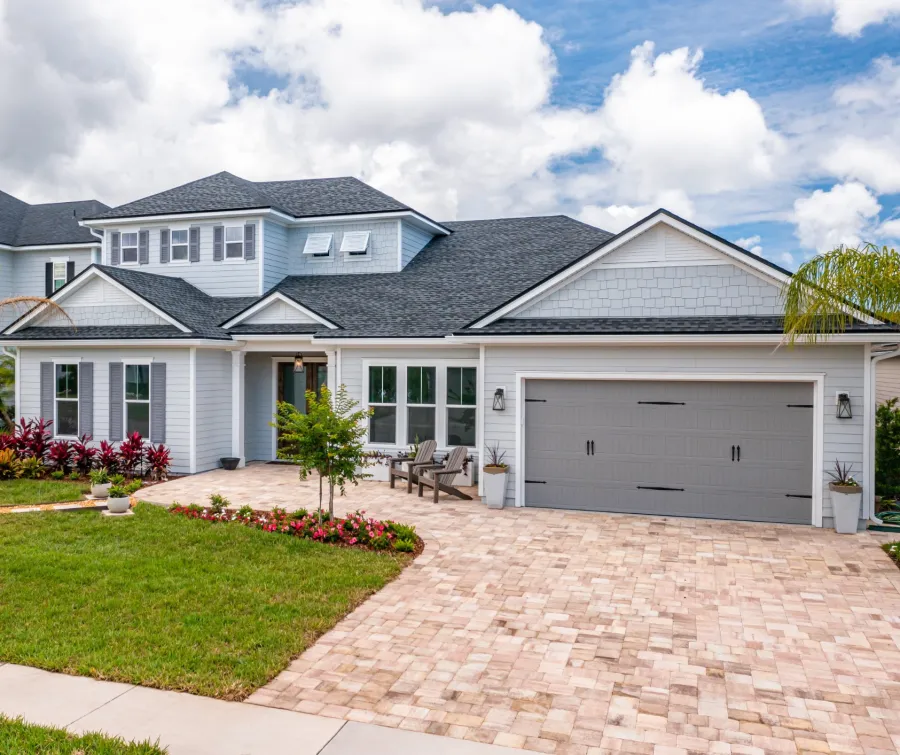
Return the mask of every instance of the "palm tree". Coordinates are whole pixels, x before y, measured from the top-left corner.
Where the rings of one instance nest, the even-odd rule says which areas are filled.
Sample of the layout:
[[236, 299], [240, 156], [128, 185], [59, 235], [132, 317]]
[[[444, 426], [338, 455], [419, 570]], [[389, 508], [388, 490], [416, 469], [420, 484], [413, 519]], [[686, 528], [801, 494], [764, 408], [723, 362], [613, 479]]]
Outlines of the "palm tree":
[[900, 256], [895, 249], [886, 247], [878, 248], [872, 244], [865, 244], [855, 248], [842, 246], [817, 256], [801, 265], [783, 289], [785, 340], [792, 344], [798, 341], [815, 342], [845, 331], [855, 319], [853, 311], [867, 313], [884, 322], [900, 325]]

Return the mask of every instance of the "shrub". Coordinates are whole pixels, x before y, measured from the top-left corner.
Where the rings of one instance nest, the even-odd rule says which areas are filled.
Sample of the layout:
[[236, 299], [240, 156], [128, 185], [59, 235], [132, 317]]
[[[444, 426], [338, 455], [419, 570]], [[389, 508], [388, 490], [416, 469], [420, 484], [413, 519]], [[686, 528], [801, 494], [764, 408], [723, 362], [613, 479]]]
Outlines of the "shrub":
[[9, 480], [18, 478], [22, 475], [21, 463], [17, 458], [14, 450], [10, 448], [0, 450], [0, 480]]
[[98, 454], [98, 450], [89, 445], [92, 439], [90, 435], [85, 434], [71, 444], [71, 459], [74, 466], [82, 476], [86, 476], [90, 472], [94, 465], [94, 461]]
[[99, 468], [101, 469], [92, 470], [89, 474], [92, 485], [104, 485], [110, 483], [109, 471], [105, 468]]
[[125, 479], [124, 475], [120, 474], [114, 474], [109, 476], [109, 481], [112, 485], [122, 487], [125, 483]]
[[394, 548], [396, 551], [410, 553], [415, 551], [416, 543], [414, 539], [399, 538], [394, 541]]
[[60, 470], [55, 470], [49, 473], [50, 478], [57, 481], [61, 481], [65, 479], [65, 475], [64, 471]]
[[416, 538], [416, 534], [415, 527], [410, 525], [406, 525], [391, 521], [385, 521], [384, 523], [387, 530], [398, 539], [409, 540], [415, 542]]
[[105, 440], [101, 441], [99, 450], [96, 459], [98, 466], [106, 469], [112, 474], [119, 471], [119, 455], [113, 444]]
[[877, 407], [876, 412], [875, 467], [875, 493], [885, 497], [894, 497], [900, 495], [900, 407], [897, 406], [898, 401], [895, 397]]
[[210, 497], [210, 510], [217, 514], [221, 514], [230, 506], [230, 502], [223, 496], [219, 494], [212, 494]]
[[44, 476], [46, 470], [41, 460], [34, 457], [26, 457], [20, 460], [21, 470], [21, 477], [24, 479], [39, 479]]
[[21, 419], [15, 430], [15, 437], [16, 449], [20, 457], [31, 456], [43, 461], [52, 440], [52, 433], [50, 429], [52, 423], [41, 418], [29, 420]]
[[171, 465], [171, 454], [170, 450], [160, 443], [158, 446], [149, 445], [146, 450], [145, 455], [151, 478], [155, 480], [163, 480], [167, 478], [168, 472]]
[[74, 470], [69, 474], [68, 479], [71, 481], [76, 482], [80, 480], [81, 478], [81, 474], [76, 470]]
[[119, 459], [122, 470], [128, 475], [132, 477], [142, 474], [142, 468], [144, 460], [144, 442], [139, 432], [135, 432], [119, 444]]
[[59, 440], [51, 443], [47, 450], [47, 462], [52, 469], [65, 473], [70, 465], [71, 461], [72, 450], [69, 441]]

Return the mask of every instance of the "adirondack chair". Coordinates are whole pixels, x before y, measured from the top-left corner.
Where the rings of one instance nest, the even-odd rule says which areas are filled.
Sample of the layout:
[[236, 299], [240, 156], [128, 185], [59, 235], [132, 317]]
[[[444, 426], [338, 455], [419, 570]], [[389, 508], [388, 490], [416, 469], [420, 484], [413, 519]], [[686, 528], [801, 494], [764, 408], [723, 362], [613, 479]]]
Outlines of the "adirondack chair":
[[[410, 460], [391, 460], [389, 471], [390, 488], [394, 488], [396, 479], [405, 479], [407, 483], [407, 493], [411, 493], [413, 484], [418, 481], [417, 468], [433, 464], [433, 458], [436, 447], [436, 440], [427, 440], [420, 443], [415, 458]], [[403, 464], [407, 466], [406, 470], [401, 469]], [[395, 467], [395, 464], [400, 464], [401, 468]]]
[[[452, 450], [443, 465], [431, 465], [418, 467], [418, 496], [422, 498], [424, 487], [429, 487], [433, 489], [433, 500], [437, 504], [439, 491], [452, 495], [464, 500], [472, 500], [471, 496], [464, 493], [452, 486], [453, 478], [458, 474], [463, 472], [463, 466], [468, 450], [465, 446], [459, 446]], [[425, 476], [425, 472], [430, 473], [430, 477]]]

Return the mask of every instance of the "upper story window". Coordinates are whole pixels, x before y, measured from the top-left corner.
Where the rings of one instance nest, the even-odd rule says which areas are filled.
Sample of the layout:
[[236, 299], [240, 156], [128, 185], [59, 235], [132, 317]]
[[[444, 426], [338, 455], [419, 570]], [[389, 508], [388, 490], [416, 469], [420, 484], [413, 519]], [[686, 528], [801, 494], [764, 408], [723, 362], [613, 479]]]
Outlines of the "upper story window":
[[321, 258], [328, 257], [330, 254], [333, 236], [333, 233], [309, 233], [304, 244], [303, 254]]
[[122, 264], [129, 264], [138, 264], [138, 232], [123, 232], [121, 235], [121, 246]]
[[224, 230], [225, 250], [225, 259], [242, 259], [244, 256], [244, 226], [226, 226]]
[[364, 257], [368, 255], [368, 250], [370, 231], [357, 231], [355, 232], [345, 232], [342, 238], [340, 251], [352, 257]]
[[67, 281], [67, 260], [55, 261], [52, 264], [52, 291], [54, 292], [64, 286]]
[[171, 257], [172, 261], [188, 261], [189, 247], [189, 232], [186, 230], [171, 230]]

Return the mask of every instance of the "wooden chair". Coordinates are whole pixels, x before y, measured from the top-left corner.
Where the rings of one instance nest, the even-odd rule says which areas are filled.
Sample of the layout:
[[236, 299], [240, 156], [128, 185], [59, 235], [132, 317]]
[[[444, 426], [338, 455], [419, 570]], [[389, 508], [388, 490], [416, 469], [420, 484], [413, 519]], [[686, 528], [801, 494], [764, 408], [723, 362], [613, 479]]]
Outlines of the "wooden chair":
[[[434, 490], [433, 497], [434, 503], [438, 502], [439, 490], [464, 500], [472, 500], [471, 496], [464, 493], [452, 486], [453, 478], [458, 474], [463, 472], [463, 467], [468, 451], [468, 447], [460, 446], [453, 449], [446, 459], [443, 465], [437, 465], [419, 466], [418, 471], [418, 496], [422, 498], [424, 486], [430, 487]], [[431, 473], [430, 479], [423, 475], [426, 471]], [[441, 480], [446, 478], [446, 482]]]
[[[415, 459], [391, 460], [389, 470], [389, 480], [391, 489], [395, 487], [395, 479], [399, 478], [407, 480], [407, 493], [411, 493], [413, 483], [418, 481], [417, 468], [433, 464], [433, 459], [436, 448], [436, 440], [427, 440], [420, 443]], [[406, 464], [407, 469], [397, 468], [395, 464], [401, 465]]]

